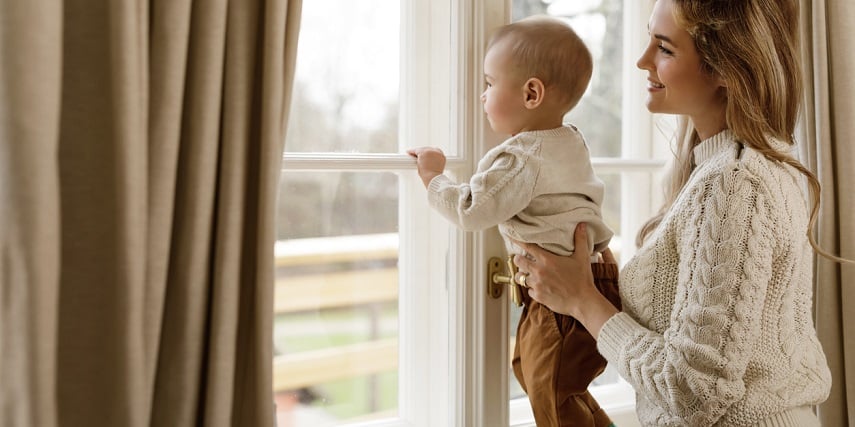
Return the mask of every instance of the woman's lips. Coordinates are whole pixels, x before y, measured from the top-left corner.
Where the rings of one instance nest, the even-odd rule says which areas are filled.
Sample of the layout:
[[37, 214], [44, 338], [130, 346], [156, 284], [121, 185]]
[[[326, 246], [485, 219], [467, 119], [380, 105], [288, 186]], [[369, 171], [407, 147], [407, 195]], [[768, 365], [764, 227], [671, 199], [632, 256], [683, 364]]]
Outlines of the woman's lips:
[[657, 82], [650, 79], [648, 79], [648, 89], [653, 90], [658, 90], [663, 89], [666, 87], [662, 84]]

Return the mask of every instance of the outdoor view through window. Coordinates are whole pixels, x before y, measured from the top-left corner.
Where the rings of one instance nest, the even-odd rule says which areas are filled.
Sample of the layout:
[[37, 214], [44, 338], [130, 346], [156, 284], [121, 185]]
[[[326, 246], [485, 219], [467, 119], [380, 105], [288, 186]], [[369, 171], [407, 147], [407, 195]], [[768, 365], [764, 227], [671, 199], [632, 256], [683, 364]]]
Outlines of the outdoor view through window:
[[[274, 387], [278, 427], [335, 425], [395, 415], [397, 406], [397, 285], [398, 182], [394, 173], [285, 171], [281, 175], [277, 227], [276, 259], [277, 263], [274, 336]], [[400, 18], [399, 0], [304, 0], [292, 106], [285, 148], [287, 152], [397, 152]]]
[[[398, 347], [399, 329], [398, 294], [399, 200], [401, 179], [396, 172], [380, 171], [285, 170], [281, 174], [277, 224], [273, 386], [276, 399], [278, 427], [294, 427], [336, 425], [394, 417], [398, 412]], [[402, 35], [401, 13], [403, 0], [304, 0], [295, 82], [285, 150], [291, 153], [401, 153], [399, 138], [399, 96]], [[596, 62], [592, 84], [579, 106], [566, 119], [581, 126], [594, 156], [619, 157], [621, 148], [621, 46], [622, 0], [513, 0], [513, 20], [534, 14], [549, 14], [565, 18], [590, 46]], [[619, 175], [601, 175], [609, 191], [604, 210], [606, 221], [620, 234]], [[511, 398], [524, 396], [511, 375]], [[608, 371], [597, 383], [616, 381], [617, 376]], [[510, 330], [514, 334], [519, 313], [512, 310]]]

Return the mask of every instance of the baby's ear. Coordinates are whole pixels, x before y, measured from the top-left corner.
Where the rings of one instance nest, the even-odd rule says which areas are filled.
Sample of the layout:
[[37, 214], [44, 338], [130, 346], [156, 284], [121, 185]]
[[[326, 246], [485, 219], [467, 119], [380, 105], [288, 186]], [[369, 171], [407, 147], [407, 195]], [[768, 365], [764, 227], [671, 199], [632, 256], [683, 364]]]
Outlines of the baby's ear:
[[545, 94], [545, 86], [540, 79], [534, 77], [528, 79], [525, 83], [524, 89], [525, 95], [525, 104], [526, 108], [533, 109], [538, 107], [543, 101]]

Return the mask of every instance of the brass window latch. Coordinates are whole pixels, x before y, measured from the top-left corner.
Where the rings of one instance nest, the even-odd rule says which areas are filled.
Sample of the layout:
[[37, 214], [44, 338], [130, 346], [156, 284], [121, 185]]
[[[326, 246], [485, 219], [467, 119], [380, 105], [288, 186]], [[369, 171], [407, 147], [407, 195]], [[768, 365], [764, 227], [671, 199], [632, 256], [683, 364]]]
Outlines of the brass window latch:
[[503, 274], [504, 273], [501, 259], [497, 257], [491, 257], [488, 261], [488, 272], [487, 276], [488, 282], [488, 293], [492, 298], [497, 299], [501, 297], [505, 286], [510, 286], [511, 298], [516, 306], [522, 306], [522, 295], [521, 286], [516, 281], [516, 274], [518, 269], [513, 262], [513, 255], [509, 255], [505, 264], [507, 267], [507, 275]]

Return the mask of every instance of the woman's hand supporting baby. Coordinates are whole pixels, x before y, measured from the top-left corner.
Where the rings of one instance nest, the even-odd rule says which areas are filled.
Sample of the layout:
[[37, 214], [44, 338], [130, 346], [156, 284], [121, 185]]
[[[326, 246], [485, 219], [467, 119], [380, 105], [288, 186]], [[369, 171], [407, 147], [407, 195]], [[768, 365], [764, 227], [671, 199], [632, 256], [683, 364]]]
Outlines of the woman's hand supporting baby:
[[[528, 293], [530, 297], [546, 306], [554, 312], [571, 316], [580, 321], [596, 340], [601, 328], [610, 317], [619, 312], [599, 291], [595, 286], [590, 261], [586, 227], [583, 222], [577, 225], [574, 237], [576, 250], [572, 256], [559, 256], [545, 250], [534, 244], [515, 242], [529, 255], [525, 256], [517, 254], [514, 258], [514, 262], [519, 268], [519, 275], [528, 275], [525, 282], [529, 289]], [[608, 263], [616, 263], [613, 256], [608, 248], [603, 254], [604, 261]]]

